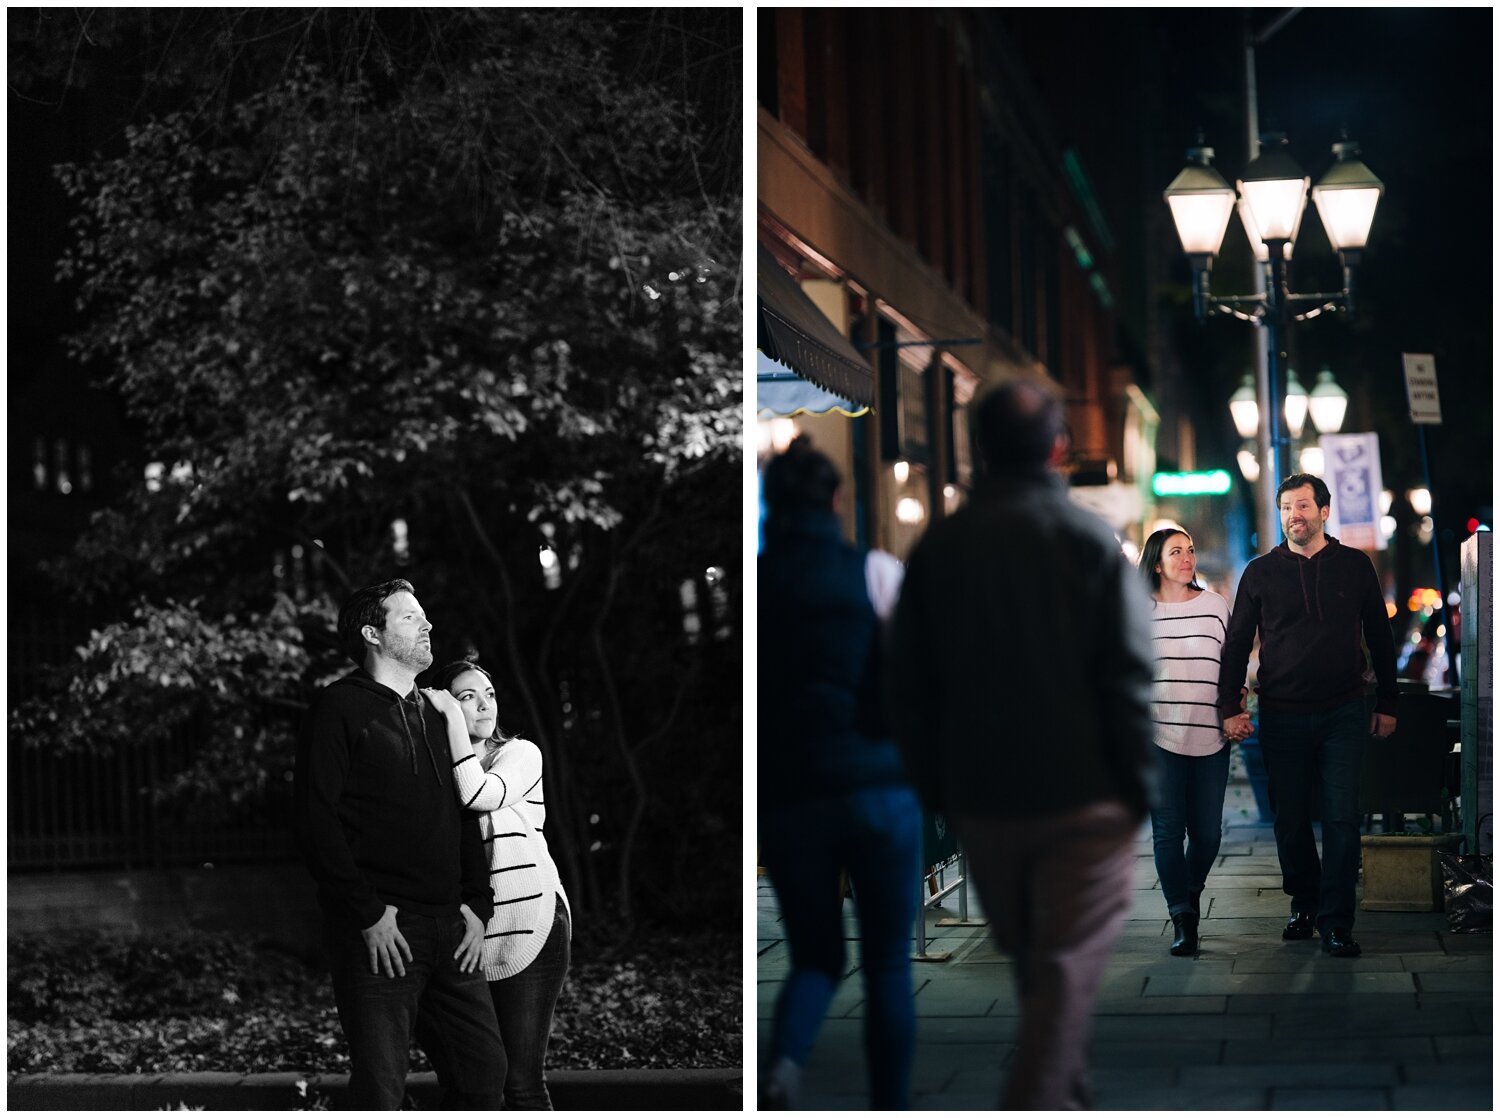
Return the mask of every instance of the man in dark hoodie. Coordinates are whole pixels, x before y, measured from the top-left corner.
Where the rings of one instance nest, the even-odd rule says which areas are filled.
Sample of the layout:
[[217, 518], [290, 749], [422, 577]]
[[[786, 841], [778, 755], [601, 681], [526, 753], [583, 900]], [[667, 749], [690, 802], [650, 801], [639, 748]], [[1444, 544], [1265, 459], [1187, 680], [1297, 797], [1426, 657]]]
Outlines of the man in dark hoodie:
[[351, 1054], [350, 1103], [358, 1109], [398, 1109], [403, 1099], [411, 1039], [414, 1034], [437, 1070], [445, 1109], [501, 1109], [504, 1095], [497, 1074], [505, 1059], [488, 987], [476, 965], [493, 905], [478, 815], [462, 811], [453, 787], [445, 719], [414, 686], [417, 674], [431, 664], [430, 626], [409, 582], [397, 579], [361, 589], [345, 601], [338, 618], [339, 644], [359, 668], [325, 688], [314, 701], [303, 724], [297, 758], [296, 815], [299, 838], [318, 889], [337, 1008]]
[[[1389, 737], [1396, 725], [1397, 696], [1395, 650], [1384, 599], [1371, 559], [1324, 532], [1332, 501], [1326, 483], [1312, 474], [1293, 474], [1282, 482], [1276, 493], [1286, 541], [1248, 564], [1240, 581], [1222, 655], [1218, 704], [1226, 735], [1240, 741], [1251, 731], [1248, 715], [1241, 713], [1241, 693], [1252, 643], [1258, 630], [1261, 644], [1258, 677], [1260, 729], [1285, 892], [1290, 896], [1291, 915], [1282, 935], [1287, 940], [1309, 939], [1317, 929], [1325, 952], [1340, 957], [1357, 957], [1362, 950], [1352, 937], [1356, 882], [1360, 861], [1358, 795], [1362, 755], [1367, 735]], [[1373, 715], [1365, 707], [1366, 645], [1378, 686]], [[1323, 844], [1321, 865], [1310, 821], [1317, 794]]]

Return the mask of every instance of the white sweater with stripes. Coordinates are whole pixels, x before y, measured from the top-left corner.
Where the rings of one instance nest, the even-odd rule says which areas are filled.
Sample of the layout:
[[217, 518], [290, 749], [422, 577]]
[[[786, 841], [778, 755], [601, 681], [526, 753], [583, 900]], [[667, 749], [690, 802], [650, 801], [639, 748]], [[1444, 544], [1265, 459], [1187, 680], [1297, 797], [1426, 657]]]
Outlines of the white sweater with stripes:
[[1207, 756], [1218, 752], [1223, 742], [1222, 726], [1217, 711], [1218, 683], [1221, 654], [1229, 617], [1228, 605], [1222, 597], [1206, 589], [1188, 602], [1154, 602], [1151, 617], [1156, 670], [1152, 693], [1152, 713], [1158, 746], [1170, 752], [1192, 756]]
[[525, 969], [539, 954], [552, 928], [556, 901], [568, 902], [544, 837], [545, 811], [541, 752], [533, 742], [514, 738], [500, 746], [485, 767], [471, 747], [462, 756], [452, 739], [453, 771], [460, 799], [468, 809], [482, 813], [481, 827], [489, 864], [494, 911], [486, 929], [481, 969], [489, 982], [511, 977]]

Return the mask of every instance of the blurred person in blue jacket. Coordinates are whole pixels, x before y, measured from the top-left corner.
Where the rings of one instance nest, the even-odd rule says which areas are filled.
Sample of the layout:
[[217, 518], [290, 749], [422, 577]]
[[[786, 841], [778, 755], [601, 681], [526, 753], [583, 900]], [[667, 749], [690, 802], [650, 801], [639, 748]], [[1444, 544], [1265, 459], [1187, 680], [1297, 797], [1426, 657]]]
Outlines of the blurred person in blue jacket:
[[764, 470], [765, 546], [759, 561], [758, 658], [758, 835], [761, 861], [776, 891], [791, 957], [791, 971], [776, 1003], [769, 1065], [759, 1087], [761, 1109], [795, 1108], [801, 1073], [845, 968], [841, 873], [849, 875], [859, 922], [860, 968], [865, 990], [865, 1045], [871, 1106], [876, 1109], [907, 1109], [915, 1032], [909, 953], [919, 887], [920, 809], [884, 720], [882, 696], [883, 643], [881, 613], [889, 615], [901, 571], [898, 560], [882, 552], [863, 552], [844, 541], [835, 503], [841, 480], [834, 464], [802, 435]]

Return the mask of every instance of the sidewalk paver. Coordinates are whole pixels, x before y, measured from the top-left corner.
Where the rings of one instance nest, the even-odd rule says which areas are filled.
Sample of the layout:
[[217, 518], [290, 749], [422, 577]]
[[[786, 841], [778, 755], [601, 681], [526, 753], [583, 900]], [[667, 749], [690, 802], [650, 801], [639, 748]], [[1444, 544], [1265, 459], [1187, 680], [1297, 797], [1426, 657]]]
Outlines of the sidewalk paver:
[[[1359, 960], [1325, 957], [1318, 939], [1286, 943], [1279, 938], [1287, 910], [1271, 828], [1258, 820], [1248, 786], [1237, 771], [1226, 798], [1224, 842], [1204, 894], [1200, 954], [1187, 960], [1168, 956], [1171, 931], [1154, 869], [1148, 825], [1135, 842], [1134, 885], [1124, 931], [1102, 983], [1090, 1053], [1095, 1104], [1102, 1110], [1492, 1110], [1492, 936], [1451, 934], [1442, 913], [1359, 912], [1355, 932], [1365, 951]], [[1019, 1017], [1013, 966], [984, 927], [938, 927], [938, 920], [957, 917], [956, 896], [924, 914], [932, 951], [949, 951], [947, 961], [913, 963], [913, 989], [918, 1023], [912, 1105], [922, 1109], [994, 1109], [1013, 1056]], [[803, 1105], [810, 1109], [865, 1109], [863, 1044], [864, 1010], [857, 943], [850, 942], [849, 975], [805, 1069]], [[788, 966], [774, 894], [763, 878], [759, 883], [758, 1032], [762, 1057], [768, 1049], [770, 1011]], [[846, 906], [846, 935], [858, 937], [851, 906]], [[982, 920], [977, 898], [969, 896], [969, 915]]]

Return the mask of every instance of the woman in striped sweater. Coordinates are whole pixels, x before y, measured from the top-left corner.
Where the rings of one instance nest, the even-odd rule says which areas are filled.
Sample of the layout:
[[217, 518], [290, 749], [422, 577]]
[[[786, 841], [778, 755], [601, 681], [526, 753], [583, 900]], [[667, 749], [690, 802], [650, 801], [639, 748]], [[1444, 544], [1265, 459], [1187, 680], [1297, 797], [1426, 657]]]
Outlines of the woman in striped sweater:
[[1197, 951], [1201, 893], [1220, 846], [1223, 808], [1230, 756], [1216, 709], [1219, 666], [1229, 615], [1226, 600], [1196, 583], [1196, 557], [1190, 535], [1176, 527], [1155, 531], [1145, 543], [1139, 565], [1153, 596], [1152, 633], [1157, 666], [1152, 697], [1161, 784], [1152, 822], [1155, 863], [1174, 929], [1171, 955], [1191, 956]]
[[567, 899], [543, 835], [545, 819], [541, 752], [533, 742], [505, 736], [497, 725], [494, 686], [487, 672], [471, 661], [458, 661], [439, 669], [425, 693], [446, 717], [456, 790], [466, 808], [482, 813], [481, 826], [489, 864], [495, 912], [486, 928], [481, 954], [464, 958], [469, 970], [477, 961], [488, 981], [505, 1049], [505, 1065], [496, 1070], [503, 1082], [507, 1109], [552, 1109], [543, 1071], [554, 1009], [570, 960], [571, 922]]

